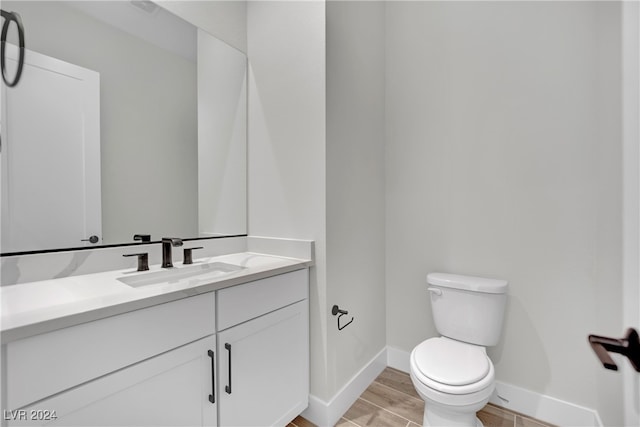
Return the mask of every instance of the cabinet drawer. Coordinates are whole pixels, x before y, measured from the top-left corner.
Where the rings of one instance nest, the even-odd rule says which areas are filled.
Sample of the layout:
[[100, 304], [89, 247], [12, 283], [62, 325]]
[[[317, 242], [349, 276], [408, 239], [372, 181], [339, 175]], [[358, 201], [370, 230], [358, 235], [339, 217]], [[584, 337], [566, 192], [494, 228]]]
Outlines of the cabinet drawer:
[[298, 301], [308, 298], [308, 269], [304, 269], [220, 290], [217, 293], [217, 321], [219, 331], [262, 315]]
[[56, 393], [190, 342], [215, 333], [215, 297], [212, 292], [163, 304], [27, 338], [7, 344], [6, 349], [7, 373], [7, 406], [11, 409], [16, 409]]

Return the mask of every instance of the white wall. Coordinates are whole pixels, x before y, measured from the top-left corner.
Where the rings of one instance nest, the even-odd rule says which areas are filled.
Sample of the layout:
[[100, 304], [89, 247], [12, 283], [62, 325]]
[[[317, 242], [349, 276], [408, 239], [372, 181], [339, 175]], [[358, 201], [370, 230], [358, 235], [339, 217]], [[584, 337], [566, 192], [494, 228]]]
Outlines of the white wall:
[[327, 1], [327, 166], [327, 300], [329, 308], [335, 303], [350, 313], [341, 320], [345, 323], [354, 315], [355, 321], [340, 332], [337, 328], [336, 317], [331, 316], [328, 320], [329, 376], [328, 389], [334, 394], [386, 346], [385, 325], [385, 301], [384, 260], [385, 253], [384, 212], [384, 18], [385, 5], [381, 2]]
[[247, 53], [247, 2], [243, 0], [232, 0], [228, 1], [222, 0], [209, 1], [195, 0], [160, 0], [156, 2], [171, 12], [243, 52]]
[[[335, 2], [327, 3], [325, 36], [325, 2], [248, 2], [248, 50], [250, 65], [249, 115], [249, 234], [311, 239], [316, 241], [316, 268], [312, 269], [311, 308], [311, 395], [327, 402], [385, 346], [384, 255], [384, 5], [380, 3]], [[352, 325], [338, 333], [335, 317], [329, 314], [332, 304], [338, 304], [356, 318]]]
[[321, 398], [329, 396], [327, 388], [327, 342], [326, 222], [325, 143], [326, 139], [325, 100], [325, 6], [323, 1], [287, 2], [255, 1], [247, 4], [247, 39], [250, 68], [249, 81], [249, 235], [315, 240], [316, 265], [310, 273], [311, 393]]
[[619, 4], [531, 2], [394, 2], [387, 4], [386, 73], [387, 96], [386, 219], [387, 243], [387, 343], [407, 352], [424, 338], [435, 335], [425, 284], [426, 272], [441, 271], [509, 279], [510, 296], [502, 342], [490, 351], [500, 381], [599, 410], [607, 425], [622, 425], [620, 377], [602, 370], [586, 341], [589, 332], [615, 335], [621, 334], [621, 181]]
[[198, 236], [235, 235], [247, 233], [247, 82], [247, 59], [245, 55], [199, 28], [198, 33], [198, 62], [197, 66], [198, 108]]

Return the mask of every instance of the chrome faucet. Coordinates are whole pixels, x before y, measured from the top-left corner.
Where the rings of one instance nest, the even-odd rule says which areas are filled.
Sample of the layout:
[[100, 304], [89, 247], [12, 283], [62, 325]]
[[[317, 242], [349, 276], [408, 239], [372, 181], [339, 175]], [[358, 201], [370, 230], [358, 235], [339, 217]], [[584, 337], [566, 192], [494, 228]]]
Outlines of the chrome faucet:
[[182, 246], [183, 242], [180, 238], [162, 238], [162, 268], [173, 268], [172, 259], [172, 246]]

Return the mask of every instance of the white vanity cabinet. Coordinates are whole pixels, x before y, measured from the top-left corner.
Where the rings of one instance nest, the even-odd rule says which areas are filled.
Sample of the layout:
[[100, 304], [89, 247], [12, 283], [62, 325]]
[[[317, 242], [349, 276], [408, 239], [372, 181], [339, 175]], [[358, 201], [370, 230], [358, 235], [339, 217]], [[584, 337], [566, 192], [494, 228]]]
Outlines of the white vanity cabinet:
[[308, 268], [297, 270], [236, 285], [16, 340], [3, 345], [2, 384], [2, 426], [48, 425], [69, 426], [284, 426], [307, 408], [309, 385], [309, 289]]
[[209, 402], [209, 395], [214, 394], [215, 320], [215, 293], [208, 293], [78, 325], [8, 343], [6, 347], [6, 403], [3, 407], [3, 422], [10, 426], [35, 425], [88, 426], [155, 426], [162, 425], [215, 426], [217, 418], [217, 401]]
[[210, 336], [131, 366], [106, 376], [81, 385], [25, 408], [22, 416], [30, 422], [20, 421], [18, 416], [8, 426], [34, 425], [73, 426], [215, 426], [217, 421], [215, 398], [214, 366], [215, 354], [215, 336]]
[[309, 374], [308, 271], [305, 269], [218, 291], [218, 335], [219, 425], [227, 427], [238, 426], [284, 426], [303, 411], [308, 406]]

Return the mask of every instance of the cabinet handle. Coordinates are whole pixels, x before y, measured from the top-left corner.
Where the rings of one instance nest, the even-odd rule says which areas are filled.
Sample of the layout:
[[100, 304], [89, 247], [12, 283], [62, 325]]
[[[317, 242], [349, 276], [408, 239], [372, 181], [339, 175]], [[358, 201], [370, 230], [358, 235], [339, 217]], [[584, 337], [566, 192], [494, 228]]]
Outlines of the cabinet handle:
[[225, 389], [226, 393], [231, 394], [232, 392], [232, 386], [231, 388], [232, 380], [232, 376], [231, 355], [231, 344], [227, 343], [225, 343], [225, 348], [228, 352], [228, 385], [225, 386]]
[[208, 355], [211, 359], [211, 368], [212, 390], [212, 394], [209, 394], [209, 400], [211, 403], [215, 403], [215, 354], [212, 350], [208, 350]]

